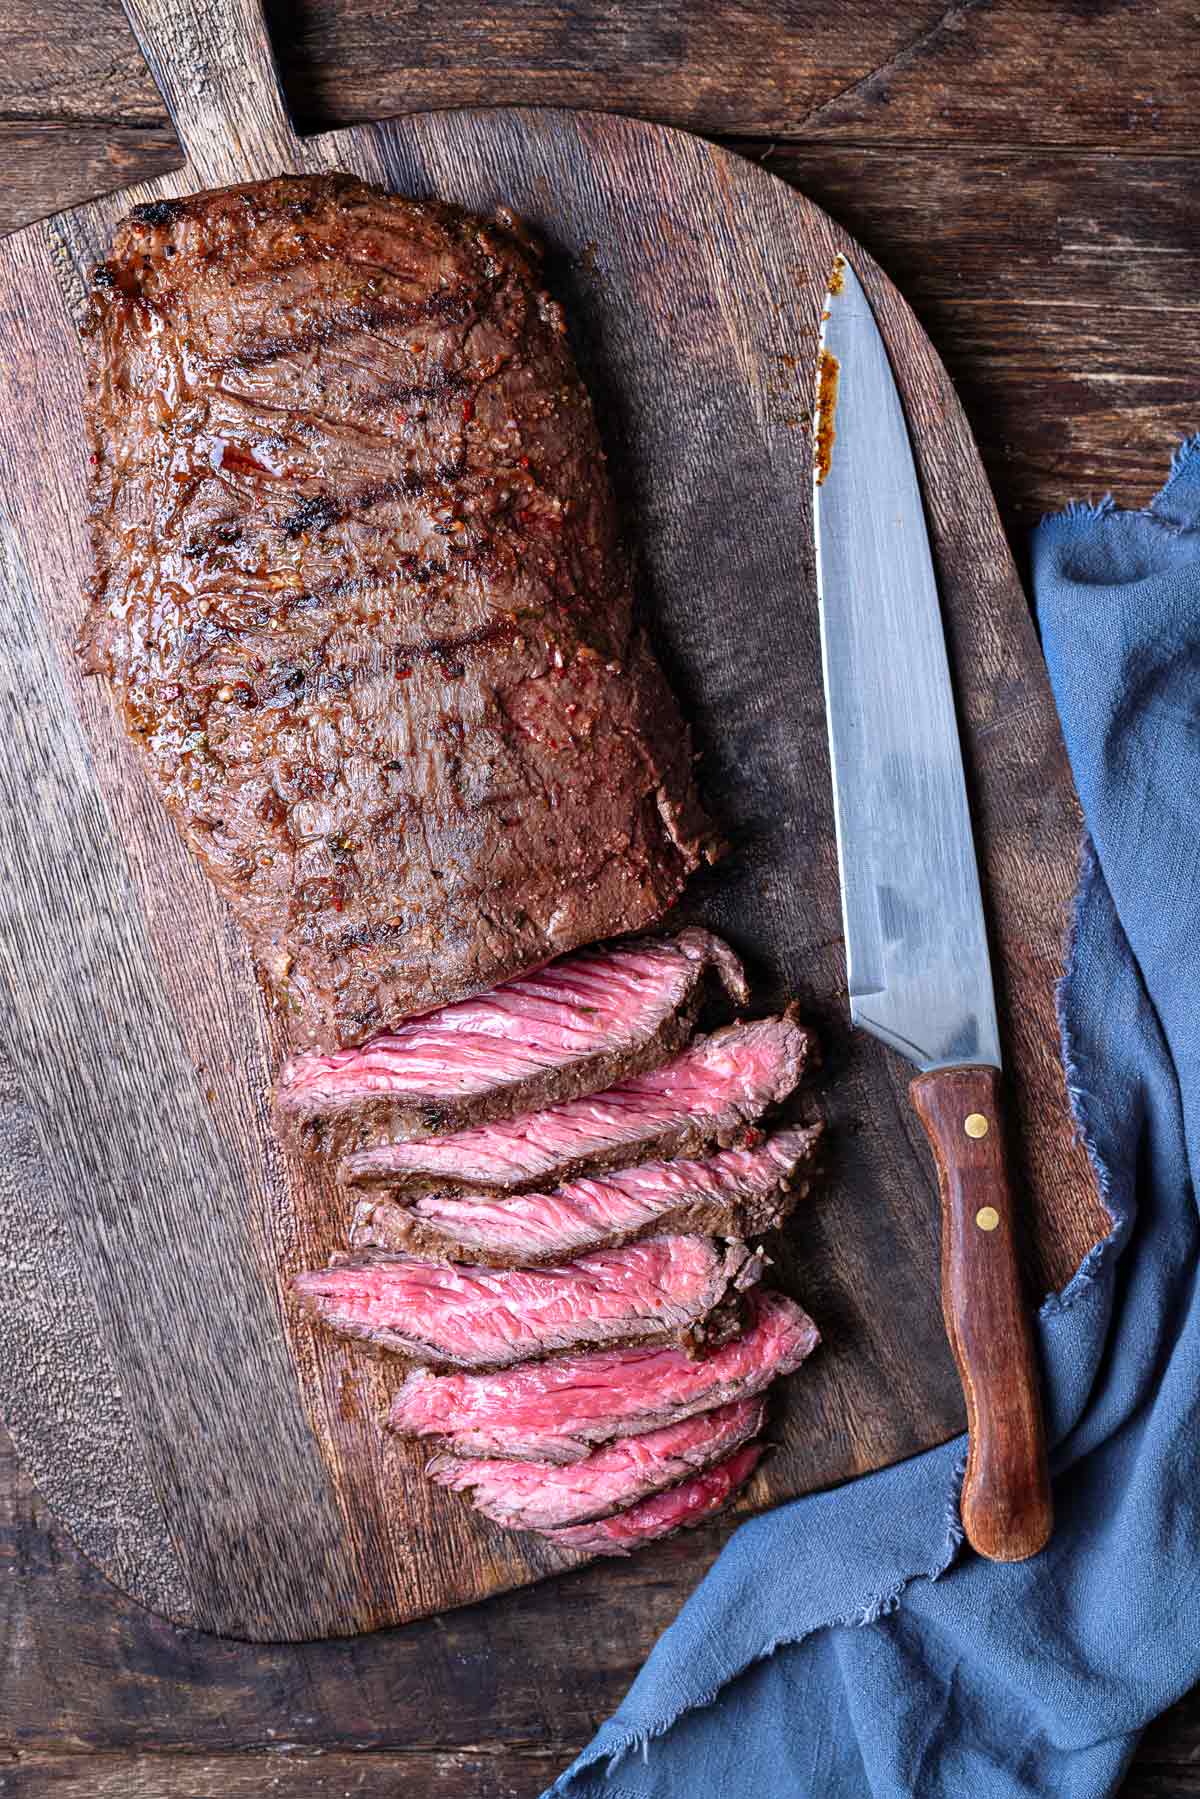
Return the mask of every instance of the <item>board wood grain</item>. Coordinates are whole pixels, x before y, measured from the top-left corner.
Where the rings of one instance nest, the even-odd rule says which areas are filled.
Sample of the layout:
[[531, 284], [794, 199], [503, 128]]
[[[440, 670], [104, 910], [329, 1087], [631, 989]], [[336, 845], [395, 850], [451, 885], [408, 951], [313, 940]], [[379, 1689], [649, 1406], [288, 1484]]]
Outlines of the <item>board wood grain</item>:
[[729, 863], [689, 903], [750, 956], [763, 1003], [798, 994], [828, 1046], [819, 1103], [832, 1124], [832, 1179], [776, 1252], [779, 1283], [799, 1293], [822, 1325], [826, 1347], [779, 1395], [778, 1445], [740, 1505], [747, 1511], [913, 1453], [961, 1428], [961, 1399], [938, 1315], [936, 1193], [898, 1065], [844, 1028], [844, 980], [810, 552], [808, 384], [825, 276], [838, 249], [852, 258], [879, 312], [912, 423], [945, 604], [994, 938], [1032, 1225], [1030, 1268], [1039, 1287], [1062, 1278], [1101, 1226], [1091, 1179], [1067, 1118], [1052, 1005], [1078, 828], [1072, 788], [1030, 621], [961, 408], [912, 314], [867, 257], [825, 215], [758, 168], [687, 135], [601, 114], [451, 111], [299, 140], [280, 101], [260, 20], [250, 0], [139, 0], [129, 11], [189, 158], [183, 169], [24, 230], [0, 246], [3, 363], [0, 674], [14, 727], [0, 775], [0, 859], [12, 910], [0, 954], [6, 1057], [0, 1089], [5, 1199], [0, 1228], [0, 1376], [6, 1417], [24, 1460], [75, 1539], [121, 1587], [180, 1622], [263, 1640], [366, 1631], [540, 1578], [575, 1558], [492, 1528], [421, 1477], [422, 1451], [383, 1440], [378, 1426], [394, 1372], [314, 1333], [288, 1299], [290, 1275], [325, 1258], [345, 1227], [341, 1201], [273, 1142], [265, 1094], [284, 1047], [230, 920], [176, 840], [102, 692], [80, 679], [72, 651], [88, 569], [77, 325], [88, 270], [131, 203], [291, 169], [341, 167], [414, 194], [519, 210], [548, 244], [548, 282], [566, 304], [578, 355], [597, 403], [654, 633], [697, 727], [705, 789], [735, 844]]

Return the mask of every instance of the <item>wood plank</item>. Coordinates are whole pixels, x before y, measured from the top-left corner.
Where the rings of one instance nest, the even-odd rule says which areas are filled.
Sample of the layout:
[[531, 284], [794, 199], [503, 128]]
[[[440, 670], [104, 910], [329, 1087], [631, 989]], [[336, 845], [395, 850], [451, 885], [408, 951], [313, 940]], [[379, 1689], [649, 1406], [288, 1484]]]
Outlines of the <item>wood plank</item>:
[[[497, 1752], [406, 1753], [402, 1754], [272, 1751], [257, 1755], [83, 1756], [35, 1756], [0, 1765], [0, 1793], [8, 1799], [260, 1799], [268, 1791], [274, 1799], [388, 1799], [409, 1794], [418, 1799], [529, 1799], [553, 1781], [564, 1763], [554, 1751], [505, 1749]], [[1144, 1767], [1138, 1762], [1121, 1789], [1121, 1799], [1194, 1799], [1200, 1792], [1200, 1771], [1181, 1767]]]
[[115, 121], [87, 122], [35, 119], [0, 123], [0, 165], [5, 169], [5, 181], [0, 193], [0, 236], [58, 210], [154, 177], [180, 166], [183, 159], [173, 132], [165, 123], [142, 128]]
[[40, 0], [35, 8], [19, 0], [0, 0], [0, 25], [6, 54], [0, 66], [0, 116], [5, 122], [74, 121], [95, 127], [118, 123], [141, 128], [168, 128], [166, 109], [142, 57], [119, 0]]
[[[531, 4], [455, 0], [418, 14], [374, 0], [330, 0], [327, 4], [272, 5], [271, 24], [289, 102], [303, 130], [434, 108], [503, 103], [599, 108], [639, 114], [715, 136], [941, 146], [956, 158], [969, 144], [1099, 146], [1167, 157], [1187, 143], [1200, 98], [1200, 26], [1189, 0], [1102, 10], [1082, 18], [1071, 1], [1008, 0], [997, 5], [927, 3], [838, 6], [752, 0], [739, 6], [735, 31], [721, 8], [632, 0], [616, 10], [600, 0]], [[12, 178], [0, 200], [0, 231], [128, 181], [152, 179], [171, 152], [166, 115], [116, 0], [52, 0], [33, 9], [21, 0], [0, 0], [0, 29], [8, 51], [0, 71], [0, 157]]]
[[[735, 31], [720, 7], [697, 8], [681, 0], [629, 0], [617, 11], [597, 0], [526, 5], [517, 0], [452, 0], [418, 17], [377, 0], [337, 0], [337, 4], [271, 5], [271, 29], [295, 117], [305, 131], [407, 111], [498, 103], [592, 107], [638, 113], [712, 134], [775, 138], [884, 138], [892, 142], [1098, 145], [1168, 152], [1187, 140], [1200, 82], [1195, 9], [1185, 0], [1104, 10], [1082, 19], [1071, 0], [946, 5], [943, 0], [828, 6], [753, 0], [739, 6]], [[116, 0], [49, 0], [35, 9], [3, 0], [0, 16], [8, 52], [0, 79], [0, 117], [165, 123], [165, 116]]]
[[299, 11], [277, 3], [270, 15], [287, 93], [302, 130], [414, 110], [496, 103], [600, 108], [635, 113], [709, 134], [902, 142], [1078, 144], [1170, 151], [1187, 144], [1200, 102], [1200, 22], [1190, 0], [1165, 0], [1161, 6], [1080, 7], [1071, 0], [978, 0], [827, 4], [811, 0], [741, 0], [732, 25], [728, 9], [680, 0], [627, 0], [616, 10], [601, 0], [545, 0], [535, 7], [514, 1], [449, 0], [416, 16], [378, 0], [339, 0]]
[[556, 1778], [564, 1762], [555, 1752], [536, 1749], [489, 1752], [336, 1753], [279, 1748], [254, 1754], [213, 1756], [193, 1753], [149, 1756], [37, 1755], [0, 1763], [0, 1794], [6, 1799], [261, 1799], [268, 1791], [273, 1799], [392, 1799], [409, 1794], [415, 1799], [529, 1799]]
[[632, 0], [615, 9], [603, 0], [569, 0], [530, 6], [509, 0], [490, 6], [459, 0], [422, 15], [416, 31], [411, 16], [373, 0], [310, 9], [297, 21], [291, 7], [275, 5], [269, 17], [287, 93], [302, 129], [317, 129], [384, 115], [495, 103], [499, 92], [516, 105], [610, 109], [713, 132], [771, 135], [794, 132], [811, 111], [903, 54], [907, 45], [937, 27], [943, 0], [921, 0], [915, 5], [876, 6], [860, 0], [839, 9], [756, 0], [739, 6], [736, 32], [717, 7]]

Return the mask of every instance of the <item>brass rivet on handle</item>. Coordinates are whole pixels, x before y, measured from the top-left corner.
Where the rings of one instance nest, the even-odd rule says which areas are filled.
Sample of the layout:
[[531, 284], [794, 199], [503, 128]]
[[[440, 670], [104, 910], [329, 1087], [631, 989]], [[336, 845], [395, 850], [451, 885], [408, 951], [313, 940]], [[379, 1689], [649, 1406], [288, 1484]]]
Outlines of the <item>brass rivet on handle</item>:
[[976, 1214], [975, 1222], [980, 1229], [989, 1232], [995, 1230], [1000, 1222], [1000, 1215], [994, 1207], [984, 1206]]
[[981, 1139], [988, 1133], [989, 1127], [988, 1119], [984, 1115], [977, 1113], [972, 1113], [967, 1116], [964, 1122], [964, 1129], [966, 1134], [973, 1139]]

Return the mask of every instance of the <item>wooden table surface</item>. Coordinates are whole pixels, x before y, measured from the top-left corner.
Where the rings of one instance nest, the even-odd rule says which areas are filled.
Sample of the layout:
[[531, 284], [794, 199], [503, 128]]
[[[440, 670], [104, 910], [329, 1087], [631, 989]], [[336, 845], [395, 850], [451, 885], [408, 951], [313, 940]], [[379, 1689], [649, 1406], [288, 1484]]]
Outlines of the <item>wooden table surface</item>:
[[[1177, 439], [1200, 426], [1194, 343], [1200, 304], [1200, 242], [1191, 218], [1200, 159], [1188, 151], [1200, 97], [1200, 12], [1191, 0], [981, 0], [900, 5], [899, 0], [706, 0], [444, 0], [436, 7], [358, 0], [271, 0], [272, 27], [292, 109], [302, 130], [453, 104], [531, 103], [616, 109], [687, 127], [729, 143], [796, 183], [858, 236], [909, 297], [959, 383], [1020, 562], [1030, 523], [1046, 508], [1111, 487], [1123, 502], [1143, 504], [1161, 482]], [[401, 1630], [344, 1642], [272, 1649], [179, 1632], [115, 1594], [54, 1526], [6, 1445], [0, 1445], [0, 1794], [63, 1799], [324, 1799], [408, 1794], [424, 1799], [533, 1799], [619, 1700], [639, 1663], [716, 1553], [708, 1533]], [[177, 164], [177, 146], [115, 0], [0, 0], [0, 231]], [[1150, 1729], [1123, 1789], [1126, 1799], [1177, 1799], [1200, 1794], [1200, 1693]]]

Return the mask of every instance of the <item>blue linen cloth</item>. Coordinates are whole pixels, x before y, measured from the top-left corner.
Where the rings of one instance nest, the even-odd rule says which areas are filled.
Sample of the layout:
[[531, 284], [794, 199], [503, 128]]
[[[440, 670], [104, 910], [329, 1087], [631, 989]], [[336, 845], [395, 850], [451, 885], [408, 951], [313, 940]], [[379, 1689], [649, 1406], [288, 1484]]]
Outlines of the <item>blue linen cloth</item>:
[[1169, 482], [1145, 512], [1074, 506], [1037, 529], [1033, 578], [1045, 654], [1088, 829], [1074, 931], [1059, 1003], [1073, 1108], [1113, 1219], [1113, 1231], [1038, 1315], [1058, 1524], [1048, 1550], [1024, 1565], [990, 1565], [963, 1548], [957, 1508], [965, 1438], [830, 1493], [799, 1500], [741, 1528], [652, 1654], [618, 1711], [551, 1791], [575, 1799], [1008, 1799], [1015, 1794], [1090, 1799], [1113, 1792], [1147, 1722], [1200, 1678], [1200, 1304], [1197, 1286], [1200, 1132], [1200, 437], [1178, 452]]

